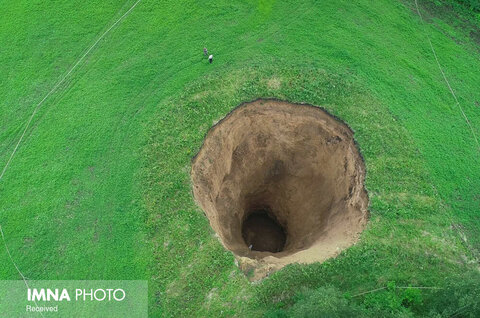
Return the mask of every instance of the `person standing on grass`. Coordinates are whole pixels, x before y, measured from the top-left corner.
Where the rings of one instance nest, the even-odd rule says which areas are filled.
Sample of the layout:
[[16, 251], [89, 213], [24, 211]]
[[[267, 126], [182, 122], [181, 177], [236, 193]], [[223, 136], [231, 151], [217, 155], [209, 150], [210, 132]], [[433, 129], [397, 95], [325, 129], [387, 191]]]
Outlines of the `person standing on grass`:
[[206, 47], [203, 48], [204, 56], [208, 56], [208, 51]]
[[213, 61], [213, 55], [210, 55], [208, 58], [210, 65]]

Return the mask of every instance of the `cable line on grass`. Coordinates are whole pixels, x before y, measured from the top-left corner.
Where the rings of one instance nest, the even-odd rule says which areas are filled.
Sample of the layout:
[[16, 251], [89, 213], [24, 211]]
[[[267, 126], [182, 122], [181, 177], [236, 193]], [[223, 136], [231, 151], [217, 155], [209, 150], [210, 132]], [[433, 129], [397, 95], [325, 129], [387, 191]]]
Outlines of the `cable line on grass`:
[[[445, 289], [441, 287], [431, 287], [425, 286], [427, 287], [421, 286], [397, 286], [393, 288], [396, 289], [428, 289], [432, 290]], [[358, 297], [367, 294], [376, 292], [382, 290], [388, 289], [388, 286], [383, 286], [385, 287], [382, 287], [367, 291], [351, 296], [354, 297]]]
[[[437, 55], [430, 38], [426, 29], [425, 23], [421, 14], [418, 4], [418, 0], [415, 0], [415, 4], [417, 12], [419, 16], [423, 26], [424, 32], [427, 38], [432, 52], [435, 58], [436, 63], [450, 91], [468, 126], [469, 126], [475, 141], [477, 145], [478, 151], [480, 151], [480, 145], [472, 125], [470, 121], [466, 115], [453, 90], [444, 72], [438, 59]], [[450, 221], [452, 226], [457, 232], [466, 248], [471, 252], [477, 263], [480, 263], [480, 259], [475, 249], [471, 247], [467, 241], [463, 232], [458, 226], [456, 226], [452, 218], [449, 216]]]
[[435, 59], [437, 65], [449, 90], [455, 101], [471, 131], [478, 149], [480, 152], [480, 144], [473, 128], [470, 121], [466, 115], [458, 100], [456, 95], [453, 90], [442, 68], [435, 50], [429, 35], [426, 29], [425, 24], [418, 5], [418, 0], [415, 0], [416, 9], [422, 23], [423, 29], [424, 27], [424, 32], [428, 40], [430, 47]]
[[58, 88], [74, 70], [108, 33], [132, 11], [137, 5], [141, 0], [137, 0], [130, 8], [97, 39], [94, 43], [77, 61], [70, 69], [54, 86], [44, 97], [36, 106], [25, 126], [24, 130], [7, 162], [2, 171], [0, 175], [0, 180], [2, 179], [5, 173], [17, 151], [35, 115], [42, 104], [47, 100], [49, 96], [55, 92]]
[[[43, 103], [47, 100], [50, 95], [52, 95], [74, 70], [97, 45], [102, 39], [134, 9], [141, 0], [137, 0], [129, 9], [98, 38], [76, 62], [69, 70], [53, 87], [43, 98], [35, 107], [25, 126], [24, 130], [17, 143], [2, 171], [0, 175], [0, 180], [2, 179], [5, 173], [16, 153], [36, 113]], [[8, 256], [10, 260], [14, 266], [24, 282], [26, 287], [29, 288], [29, 286], [26, 277], [22, 273], [17, 265], [14, 261], [6, 242], [4, 234], [0, 223], [0, 233]], [[41, 315], [43, 318], [43, 313], [39, 312]], [[36, 306], [38, 306], [35, 300], [34, 301]]]
[[[27, 280], [18, 267], [14, 261], [11, 255], [5, 240], [3, 231], [1, 225], [0, 226], [0, 233], [8, 256], [14, 266], [19, 274], [21, 276], [24, 283], [28, 290], [30, 288], [28, 284]], [[33, 299], [33, 301], [38, 308], [38, 305], [35, 299]], [[42, 317], [44, 317], [43, 313], [40, 310], [39, 312]]]

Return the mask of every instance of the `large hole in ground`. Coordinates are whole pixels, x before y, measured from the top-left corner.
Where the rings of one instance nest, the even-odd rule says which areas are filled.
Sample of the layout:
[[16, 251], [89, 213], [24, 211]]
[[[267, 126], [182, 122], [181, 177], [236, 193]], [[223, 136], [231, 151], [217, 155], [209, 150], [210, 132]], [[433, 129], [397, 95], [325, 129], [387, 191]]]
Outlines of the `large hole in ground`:
[[195, 199], [209, 219], [211, 225], [220, 238], [224, 246], [233, 252], [240, 259], [246, 258], [268, 264], [275, 268], [294, 262], [306, 263], [324, 260], [337, 254], [343, 249], [354, 244], [366, 224], [368, 199], [364, 186], [365, 170], [363, 161], [355, 143], [352, 130], [347, 126], [318, 107], [294, 104], [272, 100], [259, 100], [239, 106], [209, 131], [199, 152], [193, 161], [191, 174]]

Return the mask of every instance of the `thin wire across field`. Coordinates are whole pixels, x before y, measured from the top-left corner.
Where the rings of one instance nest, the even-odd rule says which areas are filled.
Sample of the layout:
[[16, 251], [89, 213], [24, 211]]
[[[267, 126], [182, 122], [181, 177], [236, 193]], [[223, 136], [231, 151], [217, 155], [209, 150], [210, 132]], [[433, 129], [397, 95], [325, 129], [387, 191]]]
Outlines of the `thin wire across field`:
[[456, 104], [460, 110], [466, 122], [470, 129], [478, 149], [480, 152], [480, 144], [473, 128], [470, 121], [466, 115], [453, 90], [451, 86], [439, 61], [438, 57], [434, 48], [431, 40], [426, 29], [424, 20], [419, 9], [418, 2], [419, 1], [415, 0], [415, 4], [417, 12], [421, 20], [424, 31], [429, 43], [429, 45], [434, 57], [437, 65], [450, 92], [454, 99]]
[[[16, 153], [19, 147], [22, 142], [27, 131], [38, 110], [42, 105], [51, 95], [55, 93], [58, 88], [71, 74], [80, 64], [85, 58], [97, 45], [107, 34], [125, 18], [126, 18], [137, 5], [141, 0], [137, 0], [131, 7], [98, 38], [76, 62], [69, 70], [53, 87], [43, 98], [35, 107], [25, 126], [24, 130], [11, 154], [0, 175], [0, 181], [2, 179]], [[26, 287], [29, 288], [28, 284], [27, 279], [14, 261], [6, 242], [3, 230], [0, 223], [0, 233], [8, 256], [10, 260], [21, 277], [24, 282]], [[40, 311], [40, 313], [43, 318], [43, 314]]]
[[54, 86], [35, 107], [29, 119], [26, 124], [22, 134], [3, 169], [0, 175], [0, 181], [5, 173], [16, 153], [33, 119], [41, 105], [47, 100], [49, 96], [55, 92], [58, 88], [70, 75], [85, 58], [97, 45], [105, 36], [133, 10], [141, 0], [137, 0], [130, 8], [97, 39], [94, 43], [77, 61], [71, 68]]

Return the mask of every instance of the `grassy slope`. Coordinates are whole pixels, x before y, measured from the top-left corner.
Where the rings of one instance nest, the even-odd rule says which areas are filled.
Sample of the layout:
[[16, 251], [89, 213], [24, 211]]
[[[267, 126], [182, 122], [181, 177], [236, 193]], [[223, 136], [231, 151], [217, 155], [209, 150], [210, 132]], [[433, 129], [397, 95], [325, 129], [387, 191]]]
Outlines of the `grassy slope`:
[[[0, 220], [14, 258], [27, 277], [34, 279], [150, 279], [152, 314], [217, 316], [240, 312], [258, 314], [276, 304], [290, 304], [295, 291], [331, 283], [343, 291], [354, 293], [383, 285], [393, 279], [401, 284], [442, 285], [444, 277], [461, 273], [472, 256], [451, 226], [452, 222], [463, 225], [471, 249], [480, 249], [479, 218], [480, 159], [471, 134], [440, 75], [418, 17], [398, 1], [330, 1], [320, 4], [313, 1], [292, 2], [254, 1], [240, 3], [181, 1], [160, 2], [144, 0], [129, 17], [106, 38], [68, 82], [41, 108], [27, 137], [0, 186]], [[354, 129], [368, 168], [367, 186], [371, 195], [371, 221], [361, 243], [325, 265], [291, 266], [258, 285], [250, 285], [234, 265], [232, 256], [223, 250], [190, 197], [189, 160], [198, 149], [208, 127], [239, 103], [259, 96], [276, 97], [320, 105], [344, 119]], [[0, 157], [4, 162], [35, 104], [96, 37], [132, 3], [97, 2], [88, 4], [72, 2], [49, 7], [45, 4], [17, 1], [1, 4], [0, 43], [4, 43], [0, 57], [0, 121]], [[427, 27], [440, 60], [468, 117], [480, 136], [480, 111], [475, 102], [480, 100], [479, 53], [464, 33], [438, 20], [435, 27]], [[0, 251], [0, 278], [17, 279], [4, 250]], [[207, 65], [200, 55], [204, 44], [216, 55], [214, 65]]]

